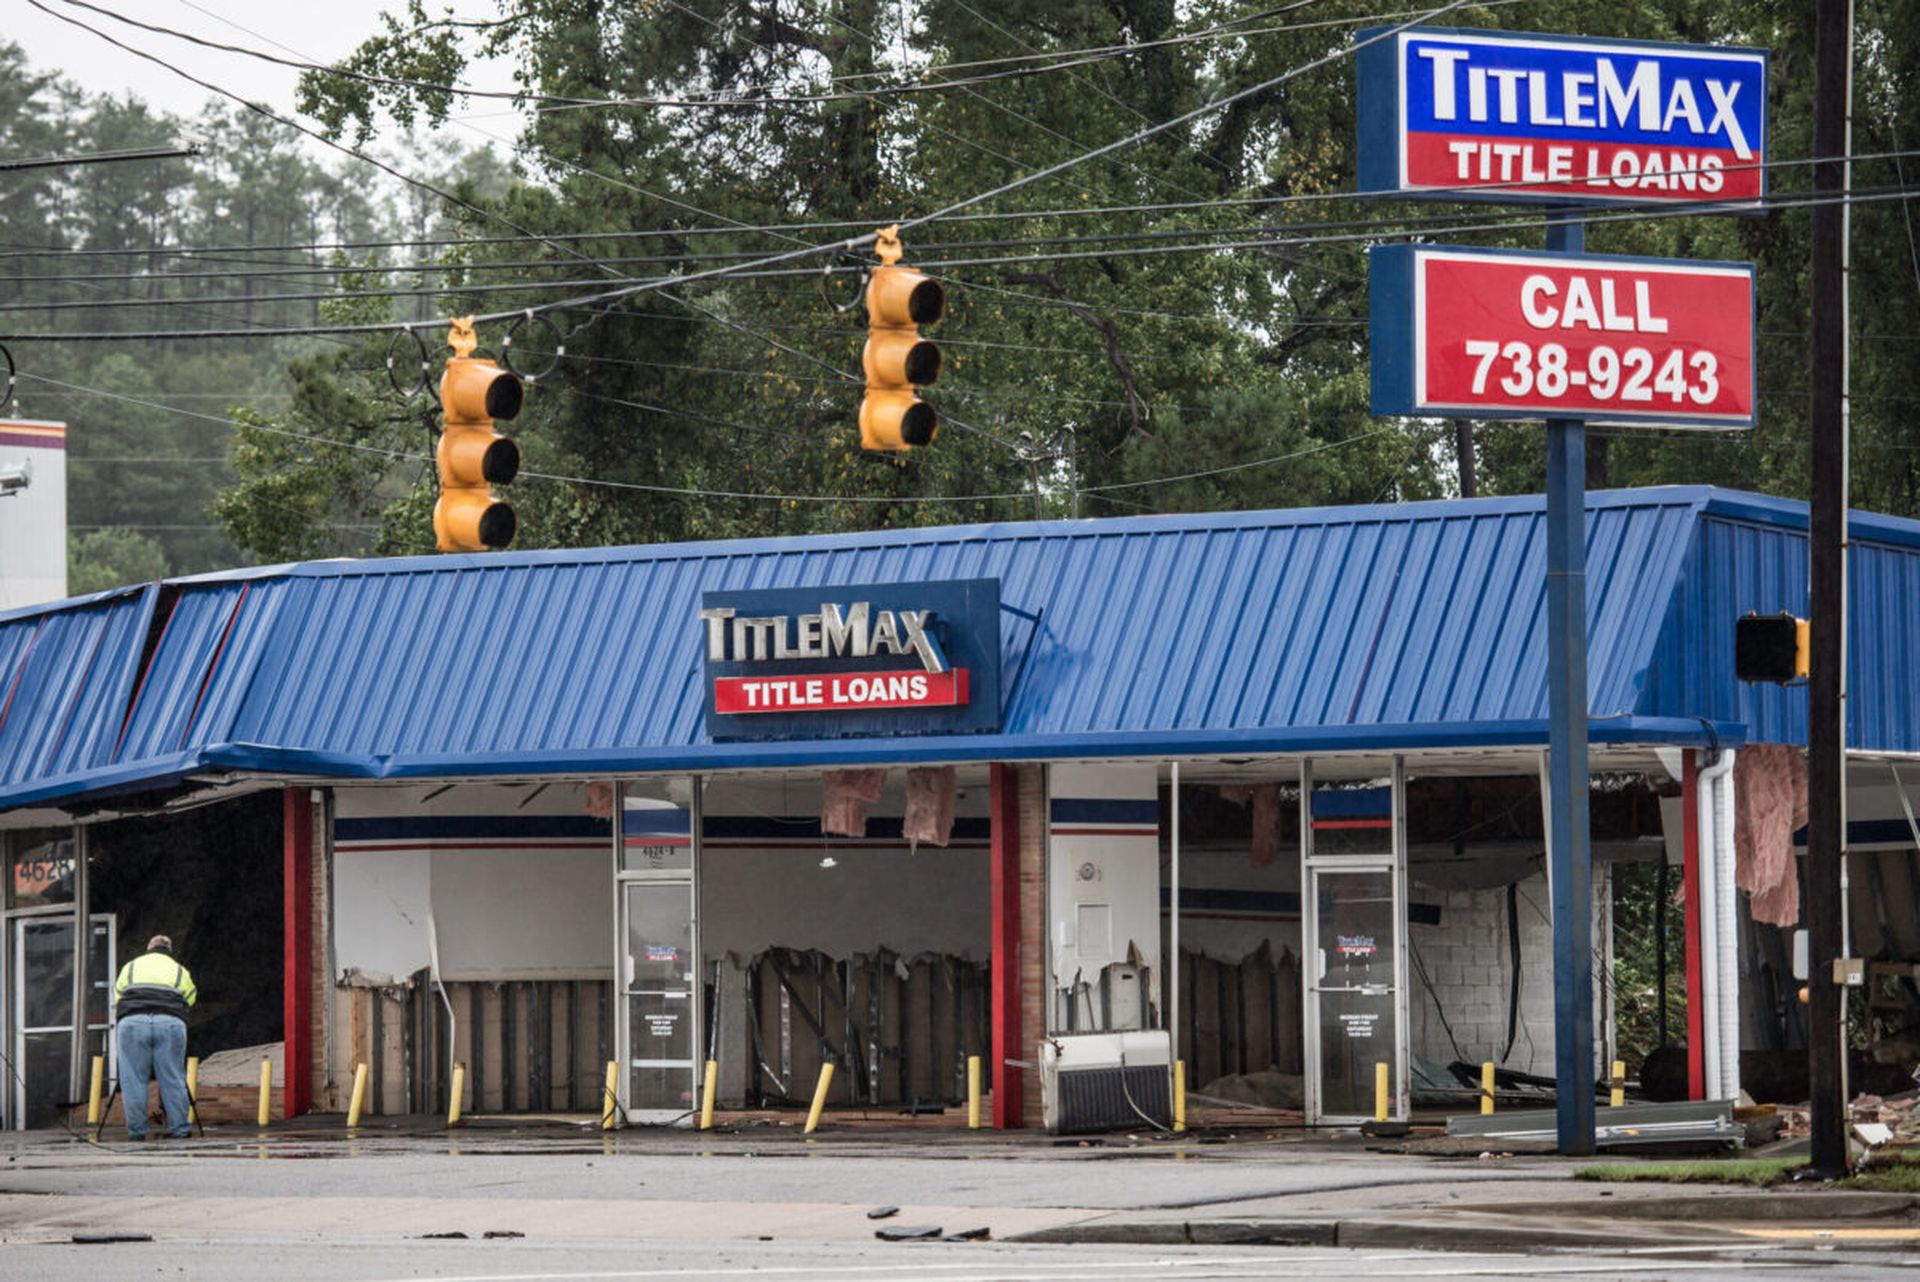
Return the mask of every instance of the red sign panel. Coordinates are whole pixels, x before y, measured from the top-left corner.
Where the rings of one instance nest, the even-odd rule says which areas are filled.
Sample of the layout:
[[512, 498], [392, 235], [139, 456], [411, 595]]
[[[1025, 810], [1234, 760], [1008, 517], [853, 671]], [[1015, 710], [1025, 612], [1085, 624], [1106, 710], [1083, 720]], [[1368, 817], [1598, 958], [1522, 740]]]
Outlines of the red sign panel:
[[1754, 282], [1751, 266], [1587, 255], [1508, 253], [1398, 246], [1402, 254], [1413, 324], [1403, 386], [1412, 402], [1397, 412], [1496, 416], [1565, 417], [1726, 427], [1750, 426], [1755, 419]]
[[714, 680], [714, 711], [724, 714], [819, 712], [880, 709], [960, 706], [969, 703], [968, 669], [952, 669], [939, 673], [905, 670], [859, 673], [812, 674], [787, 676], [720, 677]]

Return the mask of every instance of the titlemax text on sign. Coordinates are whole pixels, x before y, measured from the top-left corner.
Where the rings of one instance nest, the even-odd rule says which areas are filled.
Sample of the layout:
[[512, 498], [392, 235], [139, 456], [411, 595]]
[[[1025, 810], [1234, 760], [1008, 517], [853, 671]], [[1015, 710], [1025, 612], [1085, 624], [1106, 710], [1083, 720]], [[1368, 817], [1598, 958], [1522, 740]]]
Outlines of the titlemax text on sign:
[[1362, 190], [1482, 189], [1488, 197], [1530, 199], [1553, 196], [1568, 202], [1757, 201], [1764, 195], [1766, 55], [1764, 51], [1413, 29], [1362, 52], [1360, 179]]
[[1374, 407], [1378, 414], [1453, 414], [1490, 417], [1573, 417], [1682, 426], [1749, 427], [1754, 422], [1753, 273], [1750, 265], [1393, 245], [1373, 251]]
[[813, 613], [748, 616], [728, 607], [705, 607], [698, 612], [707, 629], [707, 656], [710, 662], [810, 660], [896, 656], [917, 658], [921, 670], [725, 676], [714, 679], [714, 710], [721, 714], [766, 713], [955, 706], [968, 701], [968, 672], [950, 668], [930, 629], [933, 610], [873, 609], [869, 602], [853, 602], [846, 608], [828, 601]]

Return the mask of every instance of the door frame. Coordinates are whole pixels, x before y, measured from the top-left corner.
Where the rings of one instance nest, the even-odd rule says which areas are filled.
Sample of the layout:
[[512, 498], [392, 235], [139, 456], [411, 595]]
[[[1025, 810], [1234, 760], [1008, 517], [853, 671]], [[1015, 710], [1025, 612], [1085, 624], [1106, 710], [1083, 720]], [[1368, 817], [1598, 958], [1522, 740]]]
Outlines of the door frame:
[[[689, 865], [686, 869], [624, 871], [623, 854], [626, 785], [615, 785], [613, 837], [614, 957], [613, 984], [614, 1043], [618, 1066], [617, 1112], [624, 1123], [652, 1125], [691, 1125], [697, 1113], [707, 1052], [705, 1045], [704, 963], [701, 948], [701, 856], [703, 777], [689, 776], [691, 799], [685, 808], [689, 818]], [[630, 891], [647, 887], [685, 891], [688, 900], [690, 1063], [688, 1109], [637, 1108], [628, 1097], [633, 1067], [627, 956], [628, 903]]]
[[1317, 874], [1389, 872], [1392, 889], [1394, 1047], [1389, 1120], [1404, 1121], [1410, 1117], [1409, 1061], [1410, 1057], [1409, 997], [1409, 937], [1405, 816], [1405, 771], [1402, 757], [1392, 758], [1390, 845], [1384, 853], [1321, 855], [1314, 854], [1311, 805], [1314, 782], [1311, 758], [1303, 759], [1300, 765], [1302, 1004], [1305, 1124], [1357, 1124], [1373, 1120], [1372, 1115], [1324, 1114], [1322, 1107], [1320, 1012], [1318, 990], [1320, 957], [1317, 887]]
[[[75, 1041], [84, 1048], [78, 1054], [91, 1058], [84, 1046], [91, 1033], [101, 1032], [106, 1063], [105, 1082], [117, 1082], [116, 1020], [110, 987], [117, 973], [117, 913], [91, 913], [82, 939], [89, 942], [95, 929], [103, 930], [106, 942], [105, 975], [96, 978], [88, 972], [84, 977], [90, 991], [76, 994], [77, 1003], [68, 1026], [25, 1026], [25, 993], [24, 936], [28, 927], [48, 923], [62, 924], [77, 930], [78, 922], [74, 904], [9, 911], [5, 916], [5, 966], [0, 968], [0, 981], [5, 984], [4, 1003], [9, 1014], [7, 1044], [10, 1060], [17, 1068], [5, 1090], [7, 1128], [18, 1130], [27, 1129], [26, 1039], [29, 1035], [65, 1031], [70, 1036], [70, 1060]], [[104, 1022], [96, 1026], [87, 1021], [86, 1007], [91, 988], [103, 983], [109, 987]], [[71, 1081], [61, 1094], [71, 1092]]]

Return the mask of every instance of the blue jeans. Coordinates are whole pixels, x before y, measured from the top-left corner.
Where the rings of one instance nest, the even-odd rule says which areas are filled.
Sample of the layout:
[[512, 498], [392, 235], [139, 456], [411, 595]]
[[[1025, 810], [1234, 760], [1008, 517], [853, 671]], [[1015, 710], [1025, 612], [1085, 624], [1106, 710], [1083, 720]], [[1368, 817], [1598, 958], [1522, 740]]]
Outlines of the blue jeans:
[[128, 1135], [133, 1140], [144, 1139], [147, 1130], [149, 1082], [157, 1078], [170, 1137], [190, 1136], [189, 1103], [185, 1077], [186, 1026], [183, 1021], [171, 1015], [144, 1013], [122, 1017], [118, 1022], [119, 1078]]

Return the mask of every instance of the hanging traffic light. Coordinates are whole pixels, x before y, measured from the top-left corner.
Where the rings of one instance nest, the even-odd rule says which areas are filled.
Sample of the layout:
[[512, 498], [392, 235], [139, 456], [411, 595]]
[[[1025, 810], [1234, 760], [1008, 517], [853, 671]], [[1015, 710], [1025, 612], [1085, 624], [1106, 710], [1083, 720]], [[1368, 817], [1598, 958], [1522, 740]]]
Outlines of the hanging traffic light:
[[1751, 613], [1736, 620], [1735, 653], [1735, 674], [1740, 681], [1752, 683], [1769, 682], [1783, 684], [1808, 677], [1809, 671], [1810, 645], [1809, 622], [1783, 612], [1772, 616]]
[[495, 420], [512, 420], [522, 407], [522, 384], [518, 376], [489, 359], [472, 358], [475, 342], [470, 317], [453, 320], [448, 343], [454, 352], [441, 379], [442, 431], [436, 454], [441, 491], [433, 512], [437, 547], [443, 551], [475, 551], [505, 548], [512, 542], [518, 525], [513, 507], [494, 496], [490, 486], [510, 484], [516, 477], [521, 457], [515, 441], [495, 431]]
[[875, 251], [883, 265], [873, 270], [867, 291], [869, 334], [863, 356], [866, 389], [860, 412], [861, 446], [867, 451], [900, 452], [932, 443], [938, 433], [938, 416], [933, 407], [920, 400], [914, 389], [932, 384], [939, 376], [942, 360], [939, 347], [919, 335], [918, 326], [938, 323], [945, 311], [945, 291], [938, 282], [897, 262], [902, 253], [897, 225], [879, 231]]

